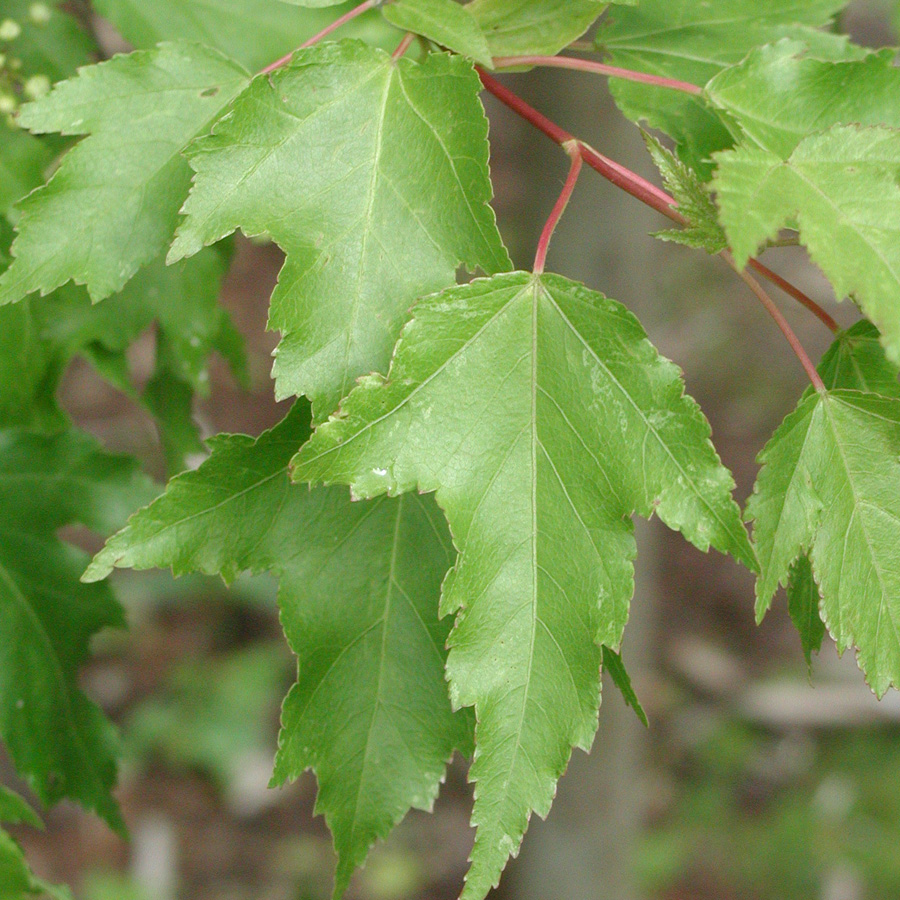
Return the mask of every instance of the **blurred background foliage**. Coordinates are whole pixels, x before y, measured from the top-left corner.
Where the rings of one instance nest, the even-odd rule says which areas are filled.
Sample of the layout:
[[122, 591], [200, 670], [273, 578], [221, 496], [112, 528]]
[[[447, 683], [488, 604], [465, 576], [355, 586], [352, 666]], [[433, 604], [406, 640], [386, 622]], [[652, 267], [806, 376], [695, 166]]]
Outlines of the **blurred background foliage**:
[[[638, 587], [625, 655], [652, 725], [647, 731], [609, 690], [592, 756], [576, 754], [548, 822], [533, 822], [519, 859], [511, 864], [498, 896], [518, 900], [894, 900], [900, 895], [900, 700], [893, 695], [876, 704], [849, 656], [840, 661], [829, 646], [808, 671], [783, 601], [758, 629], [753, 622], [751, 578], [725, 559], [704, 556], [652, 524], [639, 530]], [[70, 883], [80, 900], [327, 900], [334, 858], [323, 822], [313, 815], [315, 784], [310, 776], [279, 792], [268, 789], [281, 699], [291, 681], [292, 660], [281, 635], [272, 580], [242, 579], [228, 591], [211, 579], [123, 573], [116, 582], [129, 614], [130, 632], [104, 636], [84, 686], [122, 727], [127, 752], [119, 792], [132, 835], [128, 844], [69, 804], [50, 813], [46, 831], [14, 829], [38, 874], [52, 881]], [[751, 491], [757, 451], [797, 397], [803, 378], [772, 326], [718, 261], [646, 237], [661, 224], [654, 214], [587, 174], [552, 247], [550, 266], [620, 299], [636, 312], [661, 350], [685, 369], [688, 386], [711, 419], [719, 451], [736, 475], [740, 500]], [[472, 836], [467, 823], [471, 799], [464, 760], [455, 760], [433, 817], [415, 812], [372, 857], [351, 888], [350, 900], [453, 900], [459, 889]], [[248, 388], [236, 382], [221, 359], [212, 365], [209, 394], [196, 408], [201, 432], [260, 431], [284, 415], [273, 401], [269, 371], [274, 336], [265, 332], [266, 305], [281, 261], [275, 248], [238, 239], [221, 300], [248, 343]], [[490, 102], [497, 214], [515, 260], [527, 265], [543, 220], [566, 172], [565, 156]], [[655, 178], [638, 132], [619, 117], [601, 80], [569, 73], [537, 72], [515, 77], [525, 98], [616, 159]], [[167, 455], [146, 409], [131, 404], [82, 359], [69, 366], [60, 400], [66, 411], [113, 449], [136, 453], [162, 478]], [[875, 46], [897, 43], [900, 6], [895, 0], [859, 0], [841, 23], [858, 41]], [[799, 251], [783, 250], [777, 268], [815, 296], [827, 296], [827, 285]], [[154, 333], [151, 329], [128, 350], [127, 367], [135, 383], [150, 381], [155, 365]], [[829, 338], [797, 308], [785, 309], [807, 346], [821, 353]], [[92, 20], [109, 47], [122, 46], [101, 19]], [[855, 319], [850, 305], [830, 306], [844, 325]], [[0, 776], [14, 784], [10, 766], [0, 758]]]

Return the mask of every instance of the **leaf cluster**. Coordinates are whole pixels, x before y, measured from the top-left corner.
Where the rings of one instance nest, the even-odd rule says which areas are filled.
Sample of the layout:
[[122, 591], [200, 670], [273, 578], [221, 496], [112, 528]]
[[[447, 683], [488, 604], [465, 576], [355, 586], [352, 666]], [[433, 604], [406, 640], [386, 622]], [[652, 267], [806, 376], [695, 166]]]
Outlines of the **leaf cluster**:
[[[357, 7], [328, 0], [96, 0], [95, 6], [136, 49], [102, 61], [92, 34], [55, 3], [41, 21], [18, 0], [4, 0], [10, 47], [0, 67], [0, 89], [13, 97], [0, 134], [0, 739], [43, 804], [70, 797], [123, 828], [114, 797], [117, 735], [77, 684], [92, 635], [124, 620], [105, 579], [115, 567], [222, 575], [270, 571], [278, 577], [281, 622], [297, 661], [297, 680], [284, 703], [274, 783], [314, 770], [338, 855], [336, 897], [369, 851], [411, 808], [430, 809], [454, 751], [473, 758], [475, 842], [463, 898], [482, 900], [518, 848], [533, 811], [545, 817], [573, 749], [592, 747], [604, 671], [646, 721], [620, 656], [633, 590], [633, 516], [656, 517], [702, 551], [717, 549], [756, 573], [759, 617], [783, 584], [808, 662], [829, 632], [841, 651], [853, 647], [876, 694], [900, 685], [900, 385], [900, 120], [900, 78], [890, 51], [865, 51], [832, 28], [843, 0], [621, 0], [403, 0]], [[660, 236], [746, 265], [787, 231], [864, 318], [837, 336], [808, 389], [760, 455], [761, 473], [745, 513], [679, 368], [656, 351], [639, 322], [622, 304], [558, 274], [514, 270], [491, 208], [490, 143], [478, 67], [524, 67], [566, 50], [598, 53], [622, 114], [656, 132], [646, 142], [669, 195], [618, 166], [614, 179], [680, 223]], [[273, 370], [275, 396], [298, 399], [281, 423], [258, 437], [219, 435], [202, 444], [191, 418], [193, 397], [206, 392], [213, 351], [244, 373], [242, 341], [218, 300], [235, 233], [272, 240], [285, 254], [268, 321], [280, 337]], [[111, 455], [71, 425], [55, 396], [66, 366], [77, 356], [156, 419], [172, 477], [161, 496], [134, 461]], [[0, 895], [19, 897], [50, 889], [35, 882], [11, 837], [0, 831]], [[155, 371], [145, 384], [129, 371], [128, 348], [150, 328], [155, 333]], [[74, 523], [111, 537], [91, 563], [56, 532]], [[18, 797], [1, 791], [0, 820], [33, 821]], [[612, 171], [580, 142], [561, 140], [570, 154]], [[549, 133], [559, 133], [519, 100], [510, 104]], [[206, 460], [185, 472], [185, 459], [201, 452]]]

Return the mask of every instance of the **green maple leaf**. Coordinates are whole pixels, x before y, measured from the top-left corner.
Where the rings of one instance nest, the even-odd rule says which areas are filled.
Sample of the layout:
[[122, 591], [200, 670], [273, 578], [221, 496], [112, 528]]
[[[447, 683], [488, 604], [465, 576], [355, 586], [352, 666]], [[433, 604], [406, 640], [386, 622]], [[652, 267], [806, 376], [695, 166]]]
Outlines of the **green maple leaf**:
[[343, 402], [341, 412], [319, 428], [295, 460], [295, 480], [350, 483], [356, 497], [435, 489], [461, 554], [443, 587], [442, 612], [458, 613], [447, 666], [454, 706], [474, 706], [479, 722], [474, 766], [476, 840], [464, 898], [483, 897], [497, 881], [509, 855], [516, 852], [532, 810], [545, 816], [573, 746], [589, 749], [597, 724], [601, 646], [619, 647], [633, 589], [633, 512], [655, 514], [702, 549], [714, 546], [756, 566], [731, 493], [733, 482], [711, 447], [708, 424], [693, 401], [684, 396], [679, 369], [659, 357], [636, 320], [620, 305], [559, 276], [516, 273], [473, 282], [420, 301], [399, 342], [388, 377], [368, 376]]
[[120, 525], [129, 511], [152, 496], [152, 487], [137, 471], [133, 461], [104, 454], [93, 439], [71, 432], [45, 437], [17, 430], [0, 431], [0, 733], [18, 770], [45, 805], [68, 797], [99, 813], [116, 827], [122, 827], [118, 808], [110, 793], [115, 780], [116, 737], [111, 725], [78, 688], [78, 668], [87, 657], [91, 636], [102, 628], [123, 625], [122, 613], [107, 587], [78, 583], [86, 559], [82, 552], [56, 538], [58, 528], [77, 522], [106, 534]]
[[841, 61], [824, 60], [808, 54], [804, 45], [792, 40], [783, 40], [773, 45], [754, 50], [742, 64], [724, 71], [707, 85], [706, 94], [711, 103], [720, 110], [742, 141], [787, 159], [805, 137], [840, 124], [900, 126], [900, 72], [892, 64], [894, 52], [871, 54], [861, 59]]
[[[300, 11], [279, 0], [157, 0], [150, 3], [140, 0], [95, 0], [95, 8], [110, 20], [134, 47], [150, 49], [160, 42], [171, 41], [196, 42], [220, 51], [252, 71], [256, 71], [295, 49], [330, 23], [346, 8], [354, 7], [356, 2], [344, 3], [338, 8]], [[380, 17], [375, 12], [363, 23], [357, 22], [344, 26], [352, 33], [365, 34]]]
[[170, 243], [190, 182], [190, 168], [181, 154], [187, 143], [205, 130], [231, 98], [246, 85], [248, 76], [240, 67], [211, 50], [195, 45], [167, 45], [150, 52], [138, 52], [82, 69], [76, 78], [58, 84], [49, 95], [22, 108], [18, 122], [34, 132], [88, 135], [68, 153], [47, 185], [30, 194], [19, 206], [18, 235], [12, 247], [13, 263], [0, 279], [0, 304], [16, 301], [35, 290], [45, 294], [71, 280], [86, 286], [94, 302], [120, 290], [139, 268], [162, 254]]
[[462, 6], [453, 0], [397, 0], [382, 7], [386, 19], [399, 28], [419, 34], [445, 47], [487, 66], [492, 64], [491, 52], [484, 34], [478, 22], [468, 7]]
[[762, 569], [757, 585], [757, 616], [763, 616], [779, 583], [784, 583], [795, 560], [808, 552], [821, 597], [820, 612], [841, 653], [852, 645], [858, 648], [858, 661], [875, 693], [881, 697], [890, 685], [900, 685], [900, 568], [896, 551], [900, 537], [900, 505], [896, 488], [900, 474], [900, 399], [845, 389], [808, 394], [780, 427], [759, 457], [763, 466], [746, 513], [754, 522], [754, 538]]
[[[844, 38], [815, 31], [813, 26], [828, 25], [836, 12], [848, 4], [845, 0], [715, 0], [703, 3], [692, 0], [642, 0], [633, 9], [614, 9], [601, 27], [595, 40], [610, 64], [702, 86], [725, 68], [740, 62], [754, 47], [785, 37], [797, 37], [817, 55], [835, 56], [858, 52], [851, 49]], [[732, 145], [732, 137], [703, 99], [656, 87], [612, 78], [610, 85], [614, 100], [626, 116], [669, 134], [677, 142], [682, 158], [703, 174], [709, 173], [709, 154]]]
[[[868, 320], [862, 320], [839, 334], [817, 367], [826, 387], [830, 389], [845, 389], [875, 393], [900, 400], [900, 385], [897, 368], [886, 358], [877, 329]], [[811, 653], [819, 651], [825, 630], [819, 611], [820, 595], [808, 556], [804, 554], [792, 565], [787, 584], [787, 591], [790, 615], [799, 633], [807, 663], [811, 665]]]
[[170, 565], [176, 574], [197, 571], [232, 579], [242, 570], [273, 570], [280, 579], [279, 601], [285, 633], [299, 658], [299, 680], [286, 699], [274, 782], [296, 778], [309, 766], [316, 771], [320, 785], [317, 810], [326, 816], [339, 856], [335, 894], [340, 895], [375, 839], [385, 836], [410, 807], [430, 809], [453, 749], [471, 747], [471, 722], [467, 716], [452, 713], [444, 678], [445, 642], [450, 625], [439, 623], [437, 611], [441, 580], [452, 562], [452, 548], [443, 518], [430, 496], [352, 504], [346, 489], [309, 490], [289, 483], [288, 462], [309, 432], [308, 405], [299, 403], [283, 423], [255, 440], [244, 436], [220, 436], [211, 441], [211, 457], [197, 470], [173, 479], [163, 497], [133, 517], [125, 530], [111, 539], [84, 576], [89, 579], [103, 578], [114, 565], [141, 568]]
[[850, 295], [881, 331], [888, 356], [895, 362], [900, 361], [900, 172], [900, 130], [878, 127], [836, 126], [823, 134], [804, 138], [787, 160], [767, 150], [744, 147], [718, 155], [715, 182], [722, 223], [739, 266], [743, 266], [765, 241], [776, 236], [780, 228], [788, 224], [796, 225], [809, 254], [830, 280], [838, 296]]
[[[492, 56], [544, 54], [554, 55], [585, 33], [602, 12], [607, 4], [597, 0], [472, 0], [467, 6], [485, 34]], [[620, 0], [632, 4], [636, 0]]]
[[453, 283], [459, 263], [493, 272], [510, 267], [489, 203], [492, 193], [488, 170], [487, 123], [479, 100], [480, 82], [468, 60], [433, 53], [421, 64], [391, 56], [354, 40], [300, 50], [290, 65], [253, 83], [209, 136], [189, 149], [189, 159], [197, 174], [170, 259], [178, 260], [240, 228], [249, 235], [269, 233], [288, 255], [272, 300], [269, 327], [283, 332], [275, 366], [277, 396], [304, 394], [311, 398], [318, 416], [332, 411], [358, 375], [384, 369], [409, 306], [419, 297]]

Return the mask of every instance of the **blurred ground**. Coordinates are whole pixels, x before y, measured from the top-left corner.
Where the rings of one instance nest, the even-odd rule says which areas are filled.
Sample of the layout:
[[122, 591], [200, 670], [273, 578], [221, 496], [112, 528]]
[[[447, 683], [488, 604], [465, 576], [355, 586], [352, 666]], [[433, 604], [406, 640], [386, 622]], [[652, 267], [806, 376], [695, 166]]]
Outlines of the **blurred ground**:
[[[874, 701], [849, 655], [840, 662], [829, 647], [814, 663], [812, 686], [782, 598], [759, 629], [752, 619], [752, 578], [725, 559], [700, 553], [653, 523], [639, 532], [639, 585], [625, 653], [652, 725], [646, 733], [608, 687], [595, 752], [576, 755], [549, 823], [535, 822], [499, 893], [518, 900], [631, 900], [895, 900], [900, 896], [900, 700]], [[329, 896], [332, 856], [323, 822], [313, 816], [315, 785], [310, 776], [282, 792], [267, 791], [280, 705], [294, 666], [278, 628], [272, 583], [264, 578], [240, 582], [230, 593], [212, 580], [123, 573], [117, 585], [129, 612], [130, 633], [105, 637], [84, 685], [122, 727], [127, 754], [119, 792], [133, 840], [128, 844], [70, 805], [51, 812], [46, 833], [16, 832], [40, 876], [73, 884], [81, 900], [322, 900]], [[662, 223], [652, 214], [587, 172], [551, 250], [550, 266], [622, 301], [635, 311], [662, 352], [684, 367], [689, 388], [711, 420], [718, 450], [735, 473], [741, 502], [753, 487], [756, 454], [802, 389], [803, 375], [767, 318], [717, 260], [645, 236]], [[471, 799], [463, 761], [455, 761], [434, 816], [415, 813], [379, 848], [352, 888], [350, 900], [452, 900], [458, 893], [472, 836], [467, 824]], [[223, 298], [249, 343], [252, 391], [244, 392], [217, 366], [211, 398], [197, 408], [204, 432], [241, 431], [257, 434], [284, 415], [272, 400], [269, 366], [275, 336], [265, 332], [266, 305], [281, 261], [276, 248], [241, 241]], [[503, 110], [490, 106], [498, 214], [517, 263], [528, 265], [541, 224], [565, 174], [565, 158]], [[553, 72], [519, 76], [516, 84], [533, 103], [612, 156], [652, 176], [639, 134], [612, 109], [601, 82]], [[163, 458], [148, 418], [99, 382], [87, 365], [76, 365], [67, 378], [63, 400], [78, 422], [114, 449], [137, 453], [160, 478]], [[778, 250], [770, 263], [816, 297], [827, 297], [827, 285], [796, 250]], [[857, 4], [846, 22], [859, 37], [875, 44], [893, 40], [878, 4]], [[807, 347], [819, 354], [829, 340], [817, 322], [785, 301], [782, 305]], [[133, 371], [150, 373], [153, 346], [150, 334], [132, 354]], [[854, 320], [847, 304], [830, 306], [843, 324]]]

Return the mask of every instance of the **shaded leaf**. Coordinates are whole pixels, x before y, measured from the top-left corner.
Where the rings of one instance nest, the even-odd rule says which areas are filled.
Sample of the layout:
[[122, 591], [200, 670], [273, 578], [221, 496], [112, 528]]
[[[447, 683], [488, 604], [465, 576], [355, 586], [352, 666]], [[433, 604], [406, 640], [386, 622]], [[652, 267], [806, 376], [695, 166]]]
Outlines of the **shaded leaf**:
[[805, 658], [808, 666], [812, 666], [812, 652], [819, 653], [825, 632], [825, 626], [819, 614], [820, 595], [818, 587], [814, 579], [811, 564], [807, 555], [801, 555], [792, 565], [789, 574], [787, 588], [790, 616], [799, 633]]
[[45, 805], [69, 797], [96, 811], [115, 827], [122, 828], [118, 807], [109, 793], [115, 781], [116, 736], [111, 725], [78, 688], [78, 669], [87, 657], [92, 635], [103, 628], [123, 625], [122, 613], [107, 587], [79, 585], [79, 576], [85, 565], [84, 553], [56, 539], [57, 529], [76, 521], [102, 533], [119, 527], [129, 511], [153, 495], [152, 486], [139, 474], [133, 461], [104, 454], [93, 439], [72, 432], [45, 437], [14, 430], [0, 431], [0, 734], [16, 767]]
[[452, 713], [444, 678], [445, 642], [450, 625], [438, 621], [437, 610], [441, 580], [452, 562], [452, 549], [442, 516], [430, 496], [352, 504], [345, 488], [315, 490], [289, 483], [288, 460], [308, 434], [308, 406], [300, 402], [281, 424], [257, 439], [222, 435], [211, 441], [211, 456], [199, 469], [174, 479], [161, 499], [132, 518], [127, 528], [110, 540], [84, 577], [102, 579], [114, 565], [141, 568], [170, 565], [176, 574], [198, 571], [232, 580], [241, 571], [273, 570], [280, 579], [279, 602], [286, 635], [299, 658], [299, 680], [286, 699], [274, 781], [281, 784], [312, 766], [320, 780], [317, 810], [326, 816], [339, 856], [335, 893], [339, 895], [377, 837], [384, 837], [411, 807], [430, 809], [453, 748], [471, 748], [471, 721], [466, 715]]
[[624, 666], [621, 655], [611, 650], [607, 647], [602, 647], [602, 665], [603, 671], [610, 675], [614, 683], [620, 691], [627, 705], [633, 709], [644, 726], [649, 728], [649, 721], [631, 682], [630, 676]]

